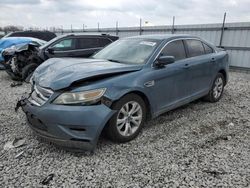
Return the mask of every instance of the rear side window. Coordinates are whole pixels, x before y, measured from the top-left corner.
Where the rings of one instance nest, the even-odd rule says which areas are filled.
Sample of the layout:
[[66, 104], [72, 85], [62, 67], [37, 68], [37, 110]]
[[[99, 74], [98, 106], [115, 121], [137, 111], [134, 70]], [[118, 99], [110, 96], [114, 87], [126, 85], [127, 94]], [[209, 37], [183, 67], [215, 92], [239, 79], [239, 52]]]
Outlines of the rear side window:
[[183, 42], [182, 40], [177, 40], [179, 41], [174, 41], [168, 44], [162, 51], [161, 55], [166, 56], [174, 56], [175, 58], [175, 60], [179, 60], [184, 59], [186, 58], [186, 54]]
[[189, 55], [189, 57], [193, 57], [203, 55], [205, 54], [203, 45], [201, 41], [197, 40], [186, 40], [187, 47]]
[[209, 54], [214, 52], [212, 48], [206, 44], [204, 42], [203, 44], [205, 51], [206, 54]]
[[99, 40], [98, 38], [78, 38], [77, 40], [78, 42], [77, 49], [83, 49], [96, 48], [100, 47]]
[[112, 42], [108, 39], [106, 38], [101, 38], [99, 39], [100, 43], [101, 48], [102, 47], [106, 46]]
[[66, 39], [62, 40], [52, 46], [52, 47], [55, 51], [59, 51], [74, 50], [75, 48], [75, 40], [73, 39]]

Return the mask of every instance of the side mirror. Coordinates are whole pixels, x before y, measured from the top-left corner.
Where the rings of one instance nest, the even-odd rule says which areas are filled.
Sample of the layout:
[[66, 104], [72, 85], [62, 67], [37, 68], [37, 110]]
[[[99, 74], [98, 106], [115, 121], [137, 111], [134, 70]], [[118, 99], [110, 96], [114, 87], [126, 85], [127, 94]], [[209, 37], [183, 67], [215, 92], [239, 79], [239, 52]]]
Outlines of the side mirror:
[[54, 49], [51, 47], [50, 46], [47, 50], [49, 54], [54, 54]]
[[155, 66], [158, 67], [162, 67], [166, 65], [171, 64], [175, 62], [175, 58], [172, 56], [162, 56], [158, 57], [158, 58], [155, 63]]

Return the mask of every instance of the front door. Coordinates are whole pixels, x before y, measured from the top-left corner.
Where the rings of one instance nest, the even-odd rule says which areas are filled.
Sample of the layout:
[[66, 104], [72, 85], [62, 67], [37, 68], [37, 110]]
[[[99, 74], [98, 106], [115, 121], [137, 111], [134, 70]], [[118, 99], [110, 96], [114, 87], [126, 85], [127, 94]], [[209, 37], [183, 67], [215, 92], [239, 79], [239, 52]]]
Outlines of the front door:
[[45, 51], [45, 55], [50, 58], [57, 57], [75, 57], [76, 43], [76, 39], [74, 38], [67, 38], [59, 41], [51, 46], [48, 47]]
[[183, 40], [177, 40], [171, 42], [164, 47], [160, 55], [167, 56], [175, 56], [175, 62], [171, 64], [164, 66], [166, 67], [160, 68], [154, 67], [152, 71], [152, 75], [154, 82], [154, 86], [151, 90], [151, 95], [155, 101], [157, 112], [161, 113], [166, 110], [171, 109], [178, 105], [188, 97], [190, 86], [190, 81], [188, 77], [188, 72], [186, 66], [190, 61], [186, 58], [186, 52], [184, 46]]

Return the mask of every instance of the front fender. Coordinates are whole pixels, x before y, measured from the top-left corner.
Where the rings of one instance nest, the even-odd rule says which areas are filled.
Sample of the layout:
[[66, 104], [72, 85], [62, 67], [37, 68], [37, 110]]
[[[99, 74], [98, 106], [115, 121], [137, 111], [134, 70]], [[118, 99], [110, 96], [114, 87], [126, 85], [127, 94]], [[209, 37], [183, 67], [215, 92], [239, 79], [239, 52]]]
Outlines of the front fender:
[[112, 92], [107, 92], [105, 95], [105, 97], [109, 99], [111, 101], [111, 105], [116, 101], [117, 101], [124, 96], [130, 93], [135, 93], [142, 97], [146, 104], [149, 105], [150, 116], [151, 115], [152, 115], [154, 111], [155, 107], [154, 106], [151, 102], [150, 98], [152, 97], [149, 91], [148, 93], [146, 88], [134, 87], [129, 87], [123, 88], [119, 87], [117, 88], [112, 88]]

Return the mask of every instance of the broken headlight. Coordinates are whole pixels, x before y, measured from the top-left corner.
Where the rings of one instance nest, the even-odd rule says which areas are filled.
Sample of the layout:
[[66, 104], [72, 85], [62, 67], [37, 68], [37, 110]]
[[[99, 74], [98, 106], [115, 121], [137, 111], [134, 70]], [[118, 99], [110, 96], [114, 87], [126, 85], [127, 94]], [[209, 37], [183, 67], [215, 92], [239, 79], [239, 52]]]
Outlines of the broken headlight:
[[64, 105], [71, 104], [80, 104], [84, 105], [89, 104], [94, 104], [98, 102], [104, 94], [106, 90], [106, 88], [100, 88], [102, 89], [88, 90], [90, 91], [76, 92], [67, 92], [63, 93], [56, 98], [53, 102], [55, 104], [66, 104]]

